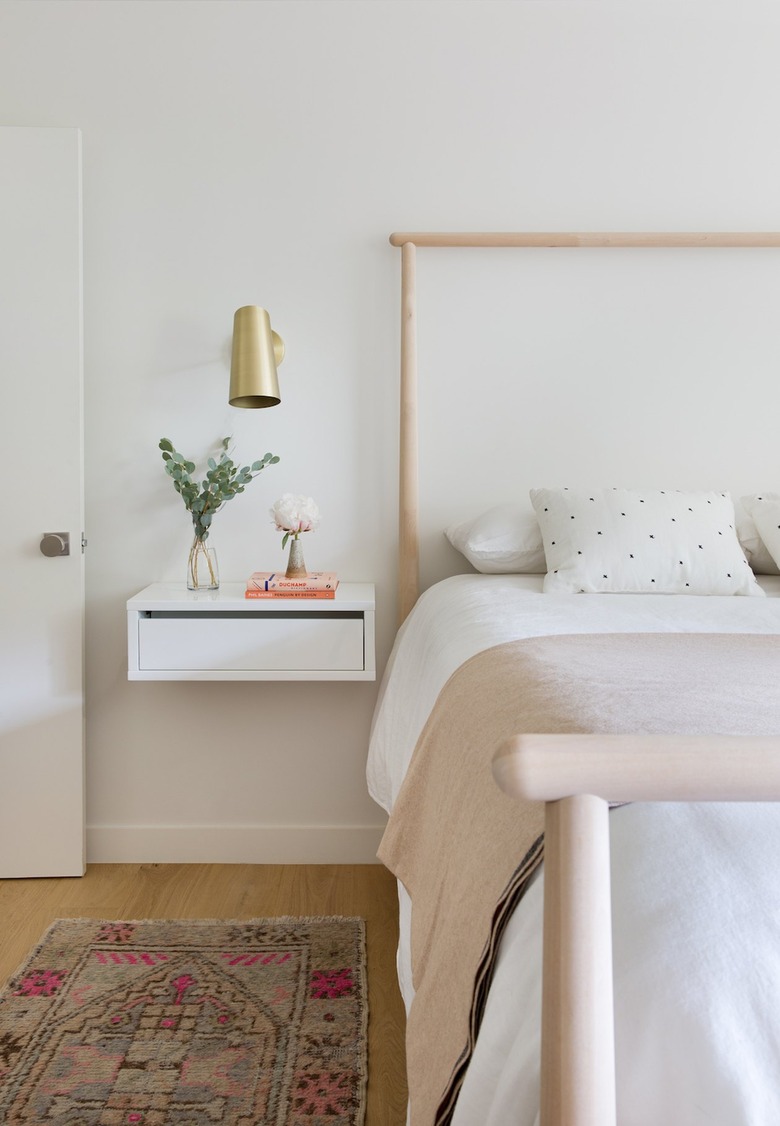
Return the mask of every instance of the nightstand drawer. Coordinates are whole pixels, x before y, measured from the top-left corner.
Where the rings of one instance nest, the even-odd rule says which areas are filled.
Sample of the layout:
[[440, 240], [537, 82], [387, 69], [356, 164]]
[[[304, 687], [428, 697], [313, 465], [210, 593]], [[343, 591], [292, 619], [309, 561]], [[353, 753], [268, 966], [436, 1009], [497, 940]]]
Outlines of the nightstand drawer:
[[362, 671], [365, 667], [364, 615], [357, 611], [277, 611], [247, 610], [215, 614], [208, 611], [149, 611], [138, 616], [139, 670], [144, 671], [188, 670], [259, 671]]

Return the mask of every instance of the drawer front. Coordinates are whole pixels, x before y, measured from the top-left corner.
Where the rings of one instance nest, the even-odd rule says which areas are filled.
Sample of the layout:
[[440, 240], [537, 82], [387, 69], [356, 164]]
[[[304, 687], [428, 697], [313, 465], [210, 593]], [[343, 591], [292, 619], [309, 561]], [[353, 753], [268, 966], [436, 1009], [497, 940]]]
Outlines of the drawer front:
[[264, 613], [258, 612], [223, 617], [213, 613], [193, 614], [153, 614], [139, 617], [139, 669], [144, 670], [210, 670], [285, 671], [306, 670], [359, 671], [364, 669], [364, 623], [362, 614], [340, 615], [328, 612], [320, 615]]

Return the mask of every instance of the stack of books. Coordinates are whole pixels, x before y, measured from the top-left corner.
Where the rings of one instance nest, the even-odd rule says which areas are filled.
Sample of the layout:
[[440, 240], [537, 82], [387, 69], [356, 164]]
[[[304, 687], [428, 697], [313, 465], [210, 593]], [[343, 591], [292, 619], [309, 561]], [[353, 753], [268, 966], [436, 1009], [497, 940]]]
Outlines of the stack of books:
[[247, 582], [245, 598], [334, 598], [338, 584], [337, 574], [331, 572], [312, 572], [302, 578], [287, 578], [284, 572], [254, 572]]

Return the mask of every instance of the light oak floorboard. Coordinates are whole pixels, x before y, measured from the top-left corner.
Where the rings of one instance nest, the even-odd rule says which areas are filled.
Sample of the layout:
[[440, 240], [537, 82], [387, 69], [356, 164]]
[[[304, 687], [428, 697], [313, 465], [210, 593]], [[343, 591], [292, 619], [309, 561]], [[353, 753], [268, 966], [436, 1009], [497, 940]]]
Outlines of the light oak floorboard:
[[118, 919], [177, 918], [247, 919], [255, 917], [339, 915], [363, 917], [366, 922], [369, 991], [369, 1075], [366, 1126], [404, 1126], [406, 1097], [404, 1041], [404, 1013], [394, 971], [398, 929], [396, 884], [390, 874], [380, 865], [300, 865], [110, 864], [89, 866], [84, 878], [0, 880], [0, 985], [4, 985], [55, 919], [71, 917]]

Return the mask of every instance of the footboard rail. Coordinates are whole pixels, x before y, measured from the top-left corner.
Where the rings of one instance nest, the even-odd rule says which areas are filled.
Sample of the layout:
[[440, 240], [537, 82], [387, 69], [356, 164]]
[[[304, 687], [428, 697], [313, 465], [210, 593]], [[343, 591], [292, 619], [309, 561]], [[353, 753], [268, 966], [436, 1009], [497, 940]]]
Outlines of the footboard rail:
[[780, 737], [557, 735], [519, 735], [500, 745], [493, 759], [493, 773], [500, 787], [513, 798], [545, 801], [545, 866], [541, 1085], [541, 1126], [616, 1126], [608, 804], [641, 801], [780, 801]]

